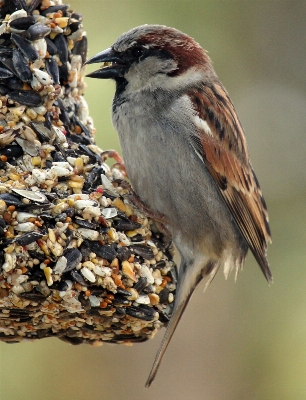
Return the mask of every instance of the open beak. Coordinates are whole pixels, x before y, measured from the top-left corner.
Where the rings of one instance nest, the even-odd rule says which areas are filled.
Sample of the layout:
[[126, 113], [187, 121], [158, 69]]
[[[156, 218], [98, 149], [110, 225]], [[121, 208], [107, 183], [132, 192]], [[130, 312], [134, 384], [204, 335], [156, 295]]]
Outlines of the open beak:
[[112, 48], [108, 48], [87, 60], [84, 64], [104, 63], [99, 70], [97, 70], [87, 75], [87, 77], [104, 79], [114, 78], [118, 77], [123, 76], [123, 72], [126, 67], [126, 65], [120, 57]]

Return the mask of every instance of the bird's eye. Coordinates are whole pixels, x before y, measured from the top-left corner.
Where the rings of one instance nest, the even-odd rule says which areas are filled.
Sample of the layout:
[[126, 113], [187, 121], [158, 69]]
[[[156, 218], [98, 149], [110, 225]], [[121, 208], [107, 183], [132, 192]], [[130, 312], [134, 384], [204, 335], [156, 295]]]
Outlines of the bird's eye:
[[142, 57], [140, 56], [144, 53], [144, 49], [142, 47], [138, 46], [136, 47], [134, 47], [131, 51], [131, 55], [132, 53], [133, 57], [137, 58]]

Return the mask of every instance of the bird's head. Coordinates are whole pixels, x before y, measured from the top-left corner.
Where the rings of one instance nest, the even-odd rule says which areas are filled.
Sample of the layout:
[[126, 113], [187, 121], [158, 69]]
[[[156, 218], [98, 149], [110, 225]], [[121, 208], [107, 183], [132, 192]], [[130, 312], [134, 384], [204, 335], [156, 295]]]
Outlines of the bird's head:
[[154, 90], [159, 88], [168, 89], [177, 88], [182, 85], [205, 79], [205, 75], [210, 75], [212, 70], [210, 60], [206, 53], [202, 48], [194, 39], [183, 33], [175, 29], [160, 25], [143, 25], [127, 32], [120, 36], [112, 46], [89, 59], [85, 64], [100, 63], [104, 63], [99, 70], [87, 75], [88, 77], [105, 79], [114, 78], [120, 86], [123, 84], [127, 91], [132, 92], [144, 89]]

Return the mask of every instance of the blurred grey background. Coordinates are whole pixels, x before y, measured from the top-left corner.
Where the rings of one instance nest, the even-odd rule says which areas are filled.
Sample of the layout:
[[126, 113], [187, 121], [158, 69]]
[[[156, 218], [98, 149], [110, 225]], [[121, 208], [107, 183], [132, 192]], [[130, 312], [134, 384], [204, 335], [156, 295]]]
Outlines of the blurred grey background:
[[[136, 400], [140, 399], [275, 400], [306, 400], [306, 201], [306, 143], [305, 139], [306, 119], [306, 1], [224, 1], [202, 0], [195, 1], [155, 0], [70, 0], [71, 8], [84, 15], [84, 24], [89, 40], [89, 57], [108, 47], [121, 33], [135, 26], [147, 23], [158, 23], [175, 27], [194, 37], [209, 53], [219, 77], [229, 92], [245, 129], [252, 160], [268, 204], [272, 229], [273, 243], [269, 250], [269, 257], [275, 281], [269, 288], [251, 254], [235, 284], [233, 275], [226, 282], [220, 272], [205, 294], [201, 284], [192, 298], [165, 356], [157, 377], [149, 391], [143, 387], [164, 331], [162, 331], [151, 341], [129, 347], [118, 345], [106, 345], [96, 348], [85, 345], [74, 347], [54, 339], [11, 345], [0, 343], [0, 398], [4, 400], [55, 400], [85, 399]], [[116, 135], [111, 125], [110, 111], [114, 88], [113, 82], [89, 80], [86, 96], [97, 131], [97, 141], [102, 148], [119, 148]]]

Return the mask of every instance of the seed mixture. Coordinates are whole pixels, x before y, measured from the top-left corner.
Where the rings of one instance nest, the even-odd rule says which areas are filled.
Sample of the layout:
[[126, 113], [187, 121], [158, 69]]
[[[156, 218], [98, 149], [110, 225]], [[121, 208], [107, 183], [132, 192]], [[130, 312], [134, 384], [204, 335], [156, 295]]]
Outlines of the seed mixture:
[[[116, 152], [104, 151], [97, 146], [94, 139], [95, 130], [84, 96], [84, 64], [87, 52], [87, 38], [83, 28], [81, 16], [60, 0], [0, 0], [0, 341], [18, 342], [24, 339], [39, 339], [53, 336], [74, 344], [85, 343], [98, 344], [104, 341], [113, 343], [138, 342], [151, 338], [160, 327], [170, 319], [176, 285], [176, 267], [172, 259], [172, 248], [153, 223], [133, 205], [129, 189]], [[108, 157], [114, 157], [118, 161], [110, 168], [105, 162]]]

